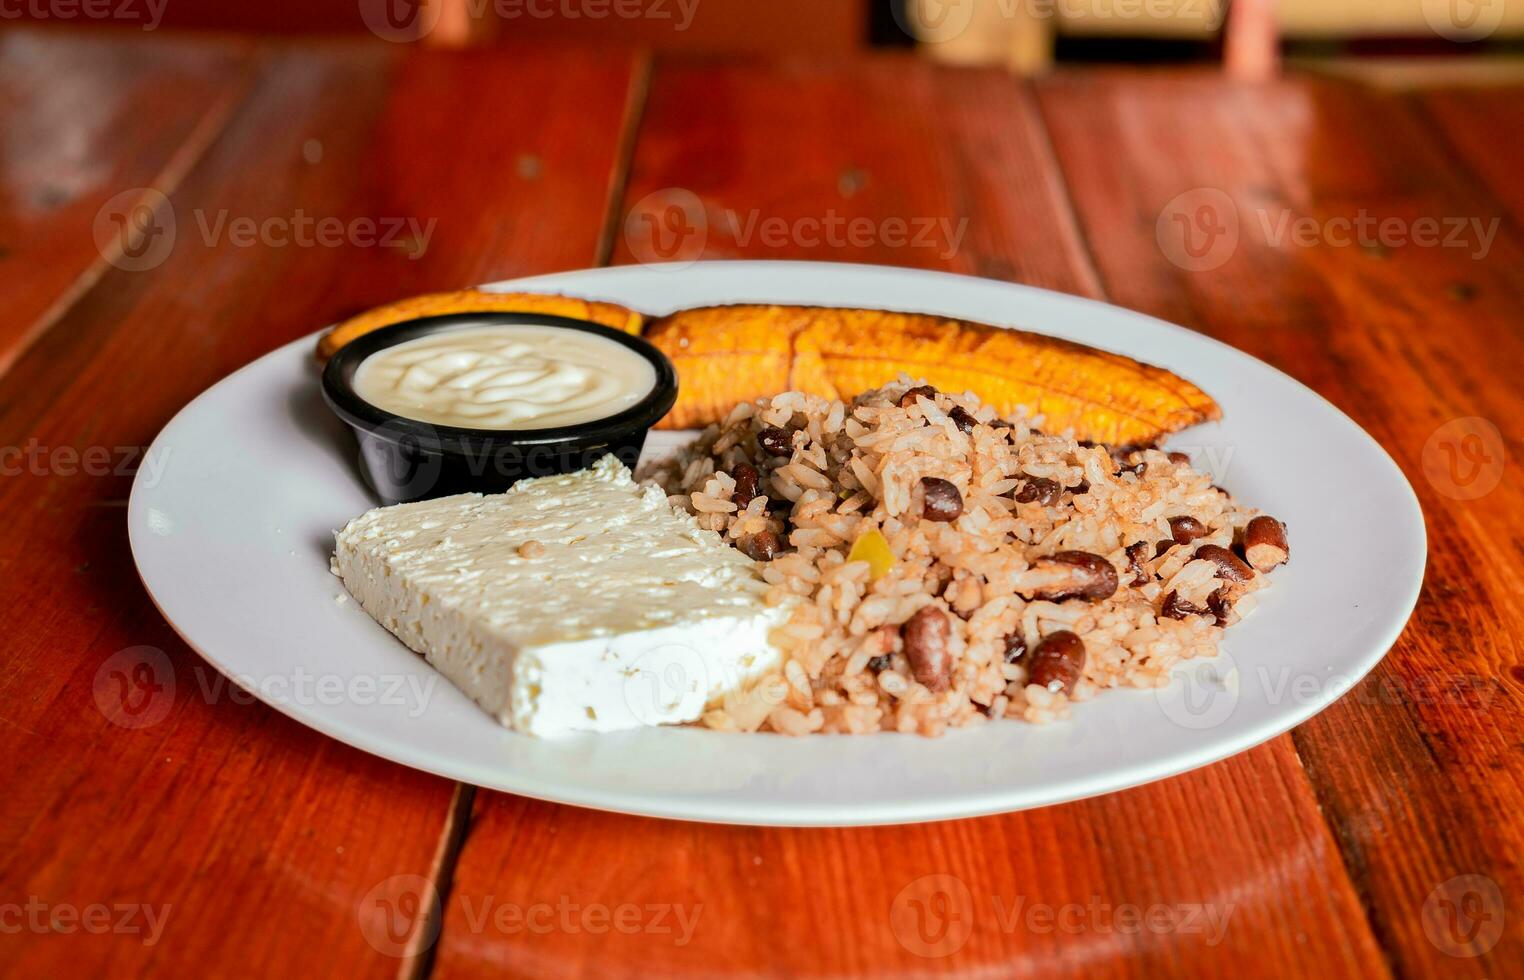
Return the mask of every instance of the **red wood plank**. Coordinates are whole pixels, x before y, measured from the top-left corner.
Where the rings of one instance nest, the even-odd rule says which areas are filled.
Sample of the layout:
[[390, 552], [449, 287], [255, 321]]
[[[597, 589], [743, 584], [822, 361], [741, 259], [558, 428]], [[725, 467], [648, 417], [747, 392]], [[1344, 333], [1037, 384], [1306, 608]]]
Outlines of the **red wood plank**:
[[7, 145], [0, 185], [0, 299], [7, 313], [0, 325], [0, 371], [108, 266], [92, 232], [99, 220], [105, 244], [110, 242], [110, 224], [102, 209], [120, 194], [135, 200], [134, 188], [153, 187], [170, 191], [219, 129], [249, 80], [249, 46], [239, 43], [195, 43], [157, 38], [126, 46], [97, 35], [69, 38], [57, 33], [13, 29], [0, 38], [0, 114], [4, 115]]
[[[1385, 950], [1400, 974], [1489, 975], [1524, 960], [1524, 927], [1504, 910], [1502, 897], [1524, 893], [1517, 857], [1524, 828], [1517, 820], [1524, 764], [1517, 637], [1524, 626], [1524, 591], [1516, 577], [1489, 571], [1516, 566], [1524, 529], [1524, 489], [1517, 477], [1524, 340], [1517, 328], [1524, 309], [1520, 243], [1500, 204], [1455, 165], [1444, 143], [1404, 97], [1299, 77], [1272, 85], [1233, 88], [1208, 75], [1085, 74], [1044, 85], [1042, 103], [1102, 275], [1115, 300], [1220, 337], [1304, 380], [1349, 413], [1388, 448], [1421, 496], [1431, 540], [1427, 586], [1410, 627], [1370, 681], [1295, 732], [1296, 745]], [[1488, 444], [1458, 473], [1446, 466], [1442, 446], [1461, 447], [1467, 431], [1451, 420], [1475, 416], [1491, 420], [1507, 446]], [[1196, 272], [1171, 215], [1197, 216], [1204, 203], [1214, 210], [1198, 225]], [[1230, 228], [1233, 215], [1239, 231], [1211, 253], [1203, 228]], [[1302, 238], [1275, 233], [1284, 218], [1308, 229]], [[1459, 228], [1460, 246], [1443, 244]]]
[[[480, 792], [446, 907], [436, 966], [439, 977], [517, 973], [569, 975], [874, 975], [958, 972], [1008, 976], [1127, 976], [1382, 971], [1379, 951], [1287, 737], [1231, 760], [1169, 781], [1095, 800], [1005, 816], [896, 828], [813, 831], [708, 827], [558, 808]], [[657, 71], [632, 166], [626, 214], [676, 200], [646, 197], [672, 187], [694, 195], [708, 226], [686, 257], [731, 255], [857, 260], [980, 272], [1089, 294], [1097, 289], [1028, 90], [1001, 75], [953, 71], [893, 58], [832, 69], [791, 64], [779, 68], [673, 67]], [[725, 214], [753, 212], [794, 228], [835, 215], [866, 219], [876, 233], [838, 245], [789, 233], [776, 243], [739, 236]], [[953, 251], [894, 244], [882, 233], [890, 219], [963, 219], [967, 234]], [[949, 925], [945, 945], [926, 944], [915, 927], [915, 900], [949, 913], [925, 926]], [[580, 916], [591, 906], [594, 918], [635, 907], [634, 932], [594, 931]], [[648, 256], [653, 242], [641, 225], [615, 249], [621, 262]], [[661, 930], [680, 910], [697, 923], [688, 934]], [[1137, 927], [1129, 917], [1153, 906], [1158, 927]]]
[[[909, 265], [1015, 280], [1094, 296], [1098, 288], [1063, 200], [1061, 176], [1054, 167], [1029, 96], [996, 72], [936, 73], [913, 59], [893, 57], [856, 62], [850, 71], [797, 61], [762, 70], [731, 66], [663, 66], [650, 93], [613, 258], [615, 264], [676, 258], [790, 258]], [[681, 211], [686, 221], [679, 236], [663, 220]]]
[[1506, 208], [1516, 226], [1524, 223], [1524, 185], [1519, 181], [1520, 134], [1524, 132], [1524, 86], [1514, 84], [1500, 87], [1452, 89], [1418, 93], [1414, 97], [1434, 128], [1443, 134], [1453, 153], [1472, 174], [1483, 183], [1489, 194]]
[[[453, 785], [349, 750], [257, 704], [239, 704], [158, 616], [136, 581], [121, 520], [130, 475], [82, 473], [67, 454], [105, 446], [114, 467], [125, 455], [112, 447], [143, 447], [176, 410], [211, 382], [272, 347], [314, 329], [348, 309], [403, 293], [588, 263], [595, 258], [636, 62], [545, 50], [449, 56], [371, 45], [315, 44], [269, 49], [249, 96], [170, 199], [178, 234], [158, 265], [135, 273], [111, 267], [17, 363], [0, 395], [0, 446], [40, 446], [42, 464], [0, 481], [0, 507], [10, 527], [0, 543], [0, 631], [7, 637], [0, 731], [7, 763], [0, 784], [0, 900], [32, 900], [51, 910], [122, 904], [159, 915], [158, 935], [72, 932], [44, 924], [1, 936], [3, 967], [25, 977], [83, 972], [243, 973], [394, 974], [402, 963], [393, 954], [426, 948], [407, 913], [419, 878], [433, 881], [447, 864]], [[359, 219], [416, 218], [431, 230], [403, 248], [373, 247], [351, 233], [336, 247], [204, 233], [225, 217], [285, 221], [294, 237], [299, 216]], [[133, 707], [147, 697], [148, 714], [123, 715], [122, 684]], [[165, 715], [139, 728], [112, 722], [146, 718]]]

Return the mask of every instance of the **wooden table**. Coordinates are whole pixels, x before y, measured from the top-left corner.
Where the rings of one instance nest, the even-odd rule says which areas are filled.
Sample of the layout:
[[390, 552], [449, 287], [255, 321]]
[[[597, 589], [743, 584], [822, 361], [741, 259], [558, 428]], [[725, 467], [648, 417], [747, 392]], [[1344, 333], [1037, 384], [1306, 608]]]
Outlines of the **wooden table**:
[[[278, 43], [10, 31], [0, 40], [0, 285], [0, 447], [3, 790], [0, 794], [0, 973], [661, 976], [966, 973], [976, 975], [1517, 975], [1524, 965], [1524, 694], [1523, 482], [1519, 479], [1524, 323], [1524, 92], [1504, 90], [1385, 92], [1307, 76], [1238, 88], [1209, 72], [1067, 71], [1037, 85], [890, 56], [837, 65], [801, 61], [737, 66], [545, 47], [444, 54], [380, 44]], [[420, 291], [671, 252], [625, 219], [690, 197], [703, 203], [703, 257], [782, 256], [950, 269], [1104, 298], [1221, 338], [1305, 381], [1385, 444], [1423, 498], [1431, 544], [1427, 587], [1408, 630], [1369, 680], [1301, 728], [1223, 763], [1125, 793], [1009, 816], [895, 828], [803, 831], [706, 826], [595, 813], [460, 786], [364, 755], [219, 688], [146, 599], [128, 553], [123, 507], [142, 446], [201, 389], [264, 352], [363, 307]], [[154, 675], [104, 669], [112, 657], [168, 663], [180, 681], [156, 723], [135, 726], [119, 699], [166, 698]], [[144, 187], [163, 191], [177, 220], [175, 247], [158, 256], [153, 221], [122, 240], [119, 221], [143, 215]], [[379, 247], [348, 222], [411, 217], [431, 231]], [[901, 240], [894, 221], [967, 223], [958, 239]], [[345, 221], [340, 243], [296, 242], [301, 215]], [[1177, 237], [1181, 222], [1205, 232], [1238, 214], [1236, 249]], [[1451, 419], [1490, 419], [1507, 447], [1472, 441]], [[1393, 235], [1351, 239], [1360, 215], [1395, 222]], [[865, 236], [818, 234], [832, 217], [867, 219]], [[747, 233], [747, 216], [782, 219], [782, 234]], [[238, 218], [274, 223], [248, 243], [232, 229]]]

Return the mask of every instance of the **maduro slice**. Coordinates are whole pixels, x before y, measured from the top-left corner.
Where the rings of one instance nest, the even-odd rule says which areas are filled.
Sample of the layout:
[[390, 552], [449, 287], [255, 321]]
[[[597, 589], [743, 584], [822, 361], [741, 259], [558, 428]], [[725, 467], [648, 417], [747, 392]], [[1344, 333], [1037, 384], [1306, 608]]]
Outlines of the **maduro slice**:
[[[677, 362], [682, 390], [675, 410], [661, 425], [668, 428], [693, 428], [721, 421], [736, 403], [791, 389], [844, 400], [905, 373], [949, 392], [972, 391], [1007, 417], [1022, 409], [1043, 416], [1048, 430], [1073, 430], [1077, 438], [1117, 445], [1145, 445], [1186, 427], [1220, 417], [1220, 408], [1203, 390], [1170, 372], [1118, 355], [1049, 336], [925, 314], [845, 308], [739, 305], [683, 311], [650, 323], [647, 336]], [[765, 354], [766, 373], [753, 375]]]
[[560, 295], [513, 292], [492, 292], [481, 290], [463, 290], [418, 295], [373, 308], [339, 324], [320, 338], [316, 355], [324, 361], [344, 345], [375, 329], [414, 318], [455, 313], [484, 312], [509, 312], [542, 313], [586, 320], [638, 335], [645, 319], [640, 313], [615, 304]]
[[644, 336], [673, 362], [679, 381], [679, 397], [674, 409], [658, 424], [658, 428], [677, 429], [697, 428], [722, 420], [736, 404], [777, 394], [790, 388], [793, 333], [808, 326], [811, 318], [802, 310], [793, 315], [786, 307], [720, 306], [684, 310], [648, 323]]

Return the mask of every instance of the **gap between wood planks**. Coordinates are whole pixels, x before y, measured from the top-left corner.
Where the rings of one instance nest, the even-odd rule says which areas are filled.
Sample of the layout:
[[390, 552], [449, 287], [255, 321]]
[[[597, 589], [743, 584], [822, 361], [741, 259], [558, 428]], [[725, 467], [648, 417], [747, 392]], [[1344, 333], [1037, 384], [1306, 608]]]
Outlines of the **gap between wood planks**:
[[[399, 965], [398, 980], [424, 980], [432, 975], [436, 952], [443, 939], [447, 906], [458, 860], [470, 828], [471, 816], [477, 791], [476, 786], [457, 782], [432, 863], [425, 877], [434, 885], [436, 903], [431, 906], [426, 921], [415, 924], [407, 952]], [[653, 75], [653, 58], [649, 50], [638, 51], [627, 94], [624, 120], [606, 194], [606, 215], [595, 250], [593, 265], [600, 267], [608, 265], [623, 221], [624, 196]]]

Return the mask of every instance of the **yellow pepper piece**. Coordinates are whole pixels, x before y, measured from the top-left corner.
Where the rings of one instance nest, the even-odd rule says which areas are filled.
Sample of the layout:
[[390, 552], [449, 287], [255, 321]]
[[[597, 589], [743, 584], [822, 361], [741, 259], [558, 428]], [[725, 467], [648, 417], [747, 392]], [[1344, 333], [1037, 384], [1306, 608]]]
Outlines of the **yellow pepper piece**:
[[854, 542], [848, 556], [848, 562], [863, 561], [869, 564], [869, 581], [875, 581], [890, 571], [896, 560], [887, 540], [877, 528], [872, 528], [860, 535]]

